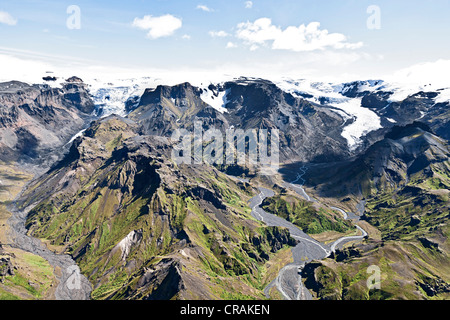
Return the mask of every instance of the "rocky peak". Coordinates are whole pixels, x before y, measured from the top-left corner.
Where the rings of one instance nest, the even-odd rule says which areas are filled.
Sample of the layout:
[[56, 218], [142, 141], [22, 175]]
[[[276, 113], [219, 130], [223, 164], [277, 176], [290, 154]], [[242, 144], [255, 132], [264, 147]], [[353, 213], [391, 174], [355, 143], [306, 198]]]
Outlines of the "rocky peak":
[[65, 80], [68, 83], [83, 83], [83, 80], [81, 78], [74, 76], [71, 77]]
[[383, 80], [367, 80], [363, 81], [355, 81], [348, 83], [343, 83], [340, 92], [343, 96], [350, 98], [362, 97], [376, 89], [379, 90], [383, 86], [384, 82]]
[[183, 100], [184, 99], [195, 96], [199, 97], [200, 92], [201, 93], [200, 89], [193, 86], [190, 83], [186, 82], [174, 86], [170, 86], [160, 85], [153, 89], [146, 89], [140, 100], [139, 106], [143, 106], [151, 104], [157, 104], [162, 103], [163, 98], [176, 100], [177, 99]]

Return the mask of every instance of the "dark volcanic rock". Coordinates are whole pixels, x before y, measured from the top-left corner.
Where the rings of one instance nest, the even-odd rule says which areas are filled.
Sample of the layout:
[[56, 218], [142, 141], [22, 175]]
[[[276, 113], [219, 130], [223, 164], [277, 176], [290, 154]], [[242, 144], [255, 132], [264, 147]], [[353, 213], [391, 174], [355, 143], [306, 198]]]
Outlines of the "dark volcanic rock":
[[361, 106], [366, 108], [379, 110], [385, 108], [389, 103], [388, 99], [393, 94], [390, 92], [377, 91], [377, 92], [370, 93], [366, 95], [362, 98], [361, 105]]
[[361, 256], [361, 252], [358, 249], [354, 248], [346, 248], [342, 250], [339, 249], [334, 252], [331, 253], [330, 258], [335, 260], [338, 262], [339, 262], [352, 258], [359, 257]]
[[366, 87], [375, 87], [379, 86], [383, 84], [383, 80], [368, 80], [366, 81], [356, 81], [348, 83], [344, 83], [340, 92], [343, 95], [350, 98], [362, 97], [370, 93], [371, 92], [363, 89], [361, 88]]
[[425, 276], [422, 276], [423, 280], [421, 282], [417, 281], [416, 280], [416, 284], [422, 288], [429, 297], [432, 297], [438, 294], [446, 293], [450, 292], [450, 285], [440, 278], [433, 278]]
[[56, 81], [57, 79], [56, 77], [50, 76], [46, 76], [42, 78], [44, 81]]
[[203, 89], [184, 83], [172, 87], [164, 86], [159, 86], [155, 89], [147, 89], [140, 99], [139, 106], [130, 113], [129, 118], [140, 124], [144, 134], [169, 136], [177, 129], [185, 129], [192, 133], [195, 121], [201, 121], [204, 132], [211, 128], [216, 128], [224, 134], [229, 129], [255, 130], [262, 129], [278, 129], [280, 134], [280, 161], [294, 160], [309, 161], [334, 161], [345, 158], [349, 153], [346, 140], [341, 136], [343, 118], [328, 108], [314, 104], [285, 92], [273, 83], [266, 80], [246, 80], [225, 82], [224, 84], [208, 86], [212, 91], [211, 95], [217, 98], [220, 93], [224, 94], [224, 105], [227, 111], [223, 113], [211, 107], [202, 100]]
[[14, 267], [11, 262], [10, 259], [10, 257], [0, 257], [0, 277], [8, 276], [12, 276], [15, 274], [14, 271]]
[[42, 163], [54, 151], [58, 153], [60, 149], [72, 136], [85, 127], [90, 118], [90, 115], [95, 108], [92, 99], [83, 83], [76, 81], [64, 84], [62, 89], [58, 88], [51, 88], [46, 85], [30, 85], [16, 81], [0, 83], [0, 160], [7, 161], [21, 161]]
[[418, 239], [424, 247], [430, 249], [440, 251], [437, 243], [433, 242], [426, 238], [424, 237], [422, 237]]
[[66, 82], [71, 83], [81, 83], [84, 81], [80, 78], [75, 76], [73, 76], [71, 77], [67, 79], [66, 78]]
[[[402, 186], [408, 178], [420, 172], [426, 177], [430, 177], [433, 173], [430, 164], [443, 166], [450, 156], [450, 151], [444, 141], [429, 131], [429, 125], [417, 122], [404, 126], [395, 126], [386, 134], [384, 139], [373, 144], [363, 153], [351, 161], [344, 162], [326, 170], [322, 167], [312, 167], [307, 173], [307, 181], [319, 189], [323, 194], [346, 197], [350, 194], [367, 194], [374, 192], [366, 187], [372, 182], [374, 188], [381, 190], [388, 190], [394, 186]], [[421, 192], [415, 187], [405, 187], [403, 192]]]
[[163, 259], [152, 269], [145, 269], [137, 284], [138, 291], [150, 291], [145, 288], [153, 288], [150, 294], [138, 298], [145, 300], [171, 300], [179, 291], [183, 289], [183, 283], [180, 272], [181, 266], [177, 261], [167, 258], [168, 259]]

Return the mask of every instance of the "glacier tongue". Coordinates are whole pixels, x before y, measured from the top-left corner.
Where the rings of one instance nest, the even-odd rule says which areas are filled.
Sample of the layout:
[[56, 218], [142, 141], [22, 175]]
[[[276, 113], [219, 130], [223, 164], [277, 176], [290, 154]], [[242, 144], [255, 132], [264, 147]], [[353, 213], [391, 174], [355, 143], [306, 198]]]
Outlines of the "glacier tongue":
[[369, 109], [365, 108], [361, 106], [361, 98], [354, 98], [343, 102], [331, 105], [337, 108], [342, 110], [348, 114], [353, 116], [354, 122], [348, 125], [343, 128], [342, 136], [347, 139], [348, 145], [351, 150], [355, 150], [357, 146], [361, 144], [363, 136], [372, 131], [382, 128], [380, 119], [378, 115], [374, 112]]
[[141, 97], [147, 87], [152, 86], [154, 81], [150, 81], [149, 78], [133, 78], [129, 79], [125, 79], [115, 80], [111, 82], [101, 82], [96, 79], [90, 82], [90, 91], [93, 96], [94, 102], [97, 106], [102, 108], [102, 117], [108, 116], [112, 114], [116, 114], [120, 116], [125, 116], [126, 114], [125, 104], [127, 100], [133, 97]]
[[93, 94], [94, 103], [98, 106], [102, 107], [102, 116], [107, 116], [113, 114], [113, 113], [121, 116], [125, 116], [125, 102], [130, 96], [129, 92], [131, 88], [125, 87], [112, 87], [108, 88], [100, 88], [95, 92]]
[[[321, 82], [314, 82], [303, 79], [301, 80], [285, 80], [277, 82], [277, 85], [283, 90], [297, 96], [314, 103], [322, 104], [320, 100], [326, 101], [326, 104], [333, 107], [330, 110], [342, 116], [345, 122], [350, 119], [354, 119], [353, 123], [343, 127], [342, 136], [347, 140], [350, 151], [356, 149], [362, 142], [362, 137], [372, 131], [382, 128], [379, 116], [375, 112], [361, 106], [361, 102], [362, 98], [348, 98], [341, 93], [343, 89], [343, 84], [336, 84]], [[367, 81], [358, 89], [366, 91], [374, 91], [376, 82]]]

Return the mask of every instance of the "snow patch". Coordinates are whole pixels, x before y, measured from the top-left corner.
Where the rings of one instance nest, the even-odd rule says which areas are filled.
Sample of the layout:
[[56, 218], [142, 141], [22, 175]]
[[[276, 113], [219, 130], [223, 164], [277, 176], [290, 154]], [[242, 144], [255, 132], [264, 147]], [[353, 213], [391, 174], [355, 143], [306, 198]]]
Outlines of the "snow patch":
[[139, 243], [142, 238], [142, 231], [137, 231], [133, 230], [122, 240], [121, 240], [117, 246], [121, 249], [122, 254], [121, 255], [121, 259], [124, 260], [127, 258], [133, 246]]
[[202, 88], [203, 91], [200, 97], [203, 101], [213, 108], [222, 113], [228, 112], [228, 111], [225, 107], [228, 102], [227, 96], [229, 92], [229, 90], [223, 91], [216, 93], [214, 91], [207, 88]]
[[284, 80], [276, 82], [275, 83], [280, 89], [297, 97], [314, 103], [321, 104], [320, 98], [327, 98], [327, 101], [336, 103], [343, 102], [346, 98], [339, 93], [342, 89], [342, 85], [334, 85], [330, 83], [320, 82], [316, 82], [304, 79], [296, 80], [284, 79]]
[[378, 91], [384, 88], [385, 85], [383, 80], [366, 80], [364, 81], [355, 81], [350, 83], [333, 86], [337, 89], [336, 90], [343, 94], [348, 92], [356, 87], [357, 88], [357, 92], [361, 93], [362, 92], [373, 92]]
[[438, 91], [439, 95], [435, 98], [435, 102], [437, 103], [441, 103], [450, 102], [450, 88], [446, 88]]
[[73, 143], [74, 140], [82, 135], [86, 130], [87, 129], [84, 129], [80, 131], [73, 136], [69, 141], [69, 142], [64, 145], [65, 146], [69, 145], [69, 144]]

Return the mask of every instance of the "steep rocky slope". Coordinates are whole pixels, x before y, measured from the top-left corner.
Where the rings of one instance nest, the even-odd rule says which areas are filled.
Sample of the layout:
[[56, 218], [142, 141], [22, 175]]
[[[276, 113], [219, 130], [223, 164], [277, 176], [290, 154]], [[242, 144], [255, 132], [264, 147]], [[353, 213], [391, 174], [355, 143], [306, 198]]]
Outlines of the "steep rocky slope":
[[[304, 271], [305, 284], [321, 299], [447, 298], [449, 290], [449, 247], [448, 232], [450, 173], [448, 138], [448, 102], [440, 100], [440, 92], [417, 92], [398, 99], [398, 94], [381, 81], [360, 81], [338, 85], [314, 84], [313, 91], [290, 90], [266, 80], [244, 78], [199, 88], [188, 83], [148, 88], [141, 97], [135, 96], [123, 101], [126, 117], [110, 116], [94, 122], [73, 143], [68, 143], [75, 133], [86, 127], [97, 107], [82, 80], [73, 76], [59, 88], [15, 82], [0, 84], [0, 121], [2, 161], [38, 164], [41, 168], [52, 164], [50, 170], [30, 183], [20, 200], [21, 208], [32, 207], [26, 224], [31, 234], [46, 241], [55, 250], [70, 253], [94, 286], [92, 296], [96, 299], [173, 299], [264, 298], [263, 289], [284, 264], [274, 267], [273, 261], [287, 260], [286, 248], [295, 244], [287, 229], [266, 227], [251, 216], [247, 201], [258, 192], [254, 181], [269, 181], [278, 194], [262, 203], [266, 210], [283, 217], [321, 239], [329, 240], [330, 234], [352, 233], [351, 223], [341, 219], [340, 212], [331, 209], [330, 205], [366, 213], [360, 222], [370, 234], [363, 244], [338, 251], [328, 259], [308, 265]], [[251, 180], [233, 178], [208, 165], [177, 165], [171, 160], [172, 142], [168, 139], [175, 129], [182, 128], [192, 132], [196, 121], [201, 121], [204, 129], [279, 129], [283, 179], [288, 182], [306, 179], [305, 187], [315, 203], [301, 200], [294, 195], [278, 192], [279, 177]], [[370, 291], [365, 284], [369, 265], [379, 266], [382, 272], [382, 290]], [[225, 171], [239, 175], [247, 170], [228, 166]], [[309, 162], [307, 173], [299, 178], [304, 162]], [[114, 107], [103, 110], [120, 110], [120, 102], [114, 100]], [[55, 162], [66, 149], [68, 153], [59, 161]], [[377, 123], [365, 128], [371, 118]], [[110, 101], [105, 91], [104, 104]]]
[[446, 178], [449, 174], [448, 161], [450, 153], [447, 141], [430, 132], [430, 128], [424, 124], [417, 122], [409, 125], [394, 127], [390, 132], [386, 134], [384, 139], [374, 144], [354, 160], [328, 165], [312, 167], [307, 174], [307, 184], [314, 187], [323, 196], [339, 197], [343, 198], [350, 195], [358, 195], [362, 197], [373, 195], [381, 191], [388, 192], [394, 191], [410, 182], [417, 182], [426, 178], [444, 188], [449, 188]]
[[172, 87], [164, 86], [159, 86], [155, 89], [147, 89], [135, 109], [131, 109], [128, 117], [141, 125], [145, 134], [150, 134], [168, 136], [177, 128], [183, 128], [193, 132], [195, 121], [202, 121], [204, 131], [214, 127], [224, 132], [228, 129], [280, 129], [280, 153], [281, 161], [296, 159], [304, 161], [329, 161], [346, 157], [349, 153], [345, 139], [340, 134], [343, 121], [342, 117], [326, 108], [293, 96], [283, 91], [272, 82], [264, 80], [239, 80], [216, 85], [211, 84], [208, 88], [197, 88], [186, 82]]
[[428, 125], [434, 133], [445, 139], [449, 140], [450, 136], [449, 125], [450, 120], [449, 116], [450, 108], [449, 101], [444, 97], [450, 88], [444, 88], [435, 90], [423, 88], [416, 92], [406, 93], [402, 93], [400, 88], [395, 88], [380, 80], [373, 82], [370, 87], [366, 82], [356, 82], [344, 85], [342, 93], [347, 96], [358, 97], [362, 98], [361, 103], [362, 107], [367, 108], [373, 111], [383, 119], [385, 119], [384, 124], [387, 127], [398, 125], [405, 125], [410, 124], [415, 121], [420, 121]]
[[[318, 299], [356, 300], [374, 299], [378, 300], [391, 299], [406, 299], [410, 300], [427, 299], [448, 299], [450, 295], [450, 245], [449, 210], [450, 206], [448, 189], [430, 190], [408, 186], [395, 193], [383, 193], [367, 199], [367, 206], [364, 218], [369, 224], [364, 225], [369, 232], [369, 238], [362, 244], [357, 244], [337, 252], [329, 258], [319, 262], [314, 262], [306, 266], [302, 275], [305, 279], [305, 284]], [[373, 270], [379, 270], [379, 288], [370, 288], [374, 283]]]
[[[365, 208], [362, 220], [369, 232], [369, 236], [365, 243], [345, 250], [321, 262], [315, 262], [307, 266], [304, 271], [305, 283], [319, 299], [448, 299], [450, 292], [450, 248], [449, 244], [450, 180], [449, 148], [446, 141], [429, 132], [429, 127], [419, 122], [401, 127], [396, 127], [381, 141], [373, 145], [362, 155], [352, 162], [341, 164], [331, 171], [324, 174], [324, 170], [312, 169], [310, 173], [311, 181], [325, 181], [318, 190], [325, 198], [336, 198], [343, 206], [352, 199], [364, 197]], [[366, 283], [371, 274], [368, 270], [369, 265], [378, 267], [381, 273], [381, 289], [370, 290]]]
[[16, 161], [42, 163], [51, 151], [63, 146], [73, 135], [85, 127], [90, 118], [90, 114], [94, 111], [95, 106], [83, 82], [77, 78], [70, 78], [59, 88], [52, 88], [46, 85], [30, 85], [21, 82], [13, 81], [0, 84], [0, 160], [8, 162]]
[[94, 285], [93, 298], [100, 299], [115, 298], [138, 299], [203, 298], [201, 299], [240, 297], [262, 298], [264, 264], [284, 246], [296, 244], [285, 229], [264, 227], [251, 216], [247, 201], [252, 195], [252, 187], [231, 178], [209, 166], [176, 166], [170, 159], [171, 146], [167, 138], [137, 135], [138, 126], [126, 119], [113, 116], [93, 123], [83, 137], [77, 138], [67, 156], [46, 174], [32, 183], [23, 196], [22, 205], [36, 204], [28, 218], [27, 225], [34, 236], [50, 240], [53, 245], [63, 246], [74, 258]]

